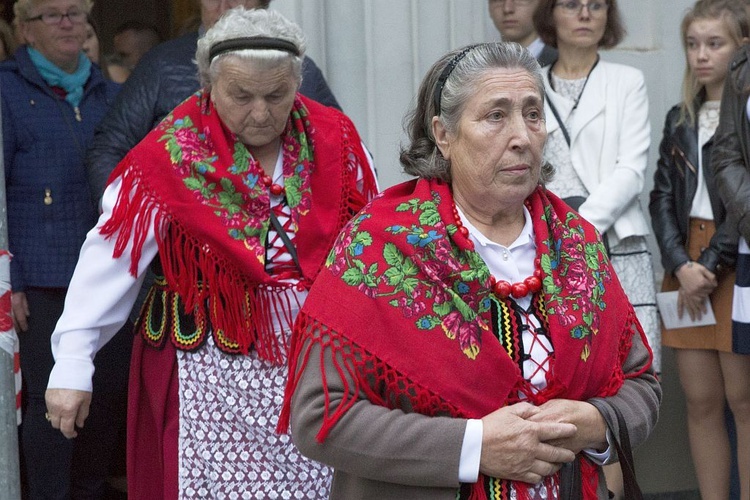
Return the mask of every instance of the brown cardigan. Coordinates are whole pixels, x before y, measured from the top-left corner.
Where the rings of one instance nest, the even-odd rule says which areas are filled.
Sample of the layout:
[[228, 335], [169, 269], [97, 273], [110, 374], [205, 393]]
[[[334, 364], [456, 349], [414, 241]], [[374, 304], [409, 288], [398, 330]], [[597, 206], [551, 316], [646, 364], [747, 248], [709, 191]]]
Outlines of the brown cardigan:
[[[404, 500], [455, 500], [459, 486], [458, 475], [460, 455], [466, 423], [465, 419], [426, 416], [373, 405], [363, 396], [334, 427], [322, 445], [314, 438], [321, 426], [324, 408], [324, 393], [320, 376], [320, 347], [315, 344], [292, 401], [291, 431], [293, 440], [304, 455], [335, 468], [330, 499], [335, 500]], [[632, 445], [636, 446], [646, 439], [656, 424], [662, 389], [653, 372], [649, 370], [637, 378], [627, 379], [617, 395], [609, 398], [596, 398], [589, 401], [601, 412], [607, 422], [618, 428], [612, 408], [617, 407], [625, 417]], [[637, 335], [623, 369], [626, 374], [636, 372], [648, 362], [648, 350]], [[329, 394], [333, 403], [343, 393], [342, 382], [331, 362], [331, 353], [326, 351], [326, 374]], [[608, 499], [604, 476], [600, 473], [599, 499]]]

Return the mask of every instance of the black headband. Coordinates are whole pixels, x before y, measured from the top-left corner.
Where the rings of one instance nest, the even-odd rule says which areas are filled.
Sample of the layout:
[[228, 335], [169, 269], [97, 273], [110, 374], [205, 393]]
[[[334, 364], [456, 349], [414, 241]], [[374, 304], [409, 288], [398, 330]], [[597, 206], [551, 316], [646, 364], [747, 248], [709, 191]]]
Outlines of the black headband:
[[300, 56], [299, 48], [293, 43], [287, 40], [271, 37], [258, 36], [254, 37], [247, 37], [231, 39], [219, 42], [213, 45], [209, 51], [209, 62], [219, 55], [229, 52], [246, 49], [277, 50], [288, 52], [296, 56]]
[[443, 89], [448, 78], [459, 62], [473, 49], [480, 44], [475, 44], [466, 47], [462, 51], [455, 55], [443, 69], [434, 89], [433, 98], [435, 109], [435, 115], [439, 116], [441, 112], [441, 98]]

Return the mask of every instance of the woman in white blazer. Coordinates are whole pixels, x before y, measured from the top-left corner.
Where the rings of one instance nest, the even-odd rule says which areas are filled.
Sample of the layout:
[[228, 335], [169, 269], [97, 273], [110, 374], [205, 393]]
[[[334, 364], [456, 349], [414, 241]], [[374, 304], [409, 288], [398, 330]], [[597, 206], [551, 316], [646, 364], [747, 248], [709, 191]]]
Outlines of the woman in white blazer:
[[[600, 60], [599, 50], [615, 47], [625, 35], [616, 0], [542, 0], [535, 14], [535, 25], [543, 42], [558, 48], [558, 61], [543, 69], [546, 91], [545, 107], [548, 135], [545, 157], [556, 169], [555, 178], [546, 186], [566, 200], [599, 230], [608, 246], [612, 263], [648, 337], [652, 348], [658, 350], [660, 343], [652, 260], [645, 237], [649, 232], [649, 226], [640, 206], [639, 197], [643, 189], [650, 142], [648, 99], [642, 71], [631, 67]], [[654, 352], [654, 368], [659, 371], [659, 352]]]

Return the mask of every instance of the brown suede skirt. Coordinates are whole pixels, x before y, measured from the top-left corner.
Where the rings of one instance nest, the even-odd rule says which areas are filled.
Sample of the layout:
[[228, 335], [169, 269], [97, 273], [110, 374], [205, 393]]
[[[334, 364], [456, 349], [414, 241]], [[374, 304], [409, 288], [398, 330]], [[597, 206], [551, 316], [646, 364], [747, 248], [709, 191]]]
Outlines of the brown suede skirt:
[[[718, 276], [718, 286], [709, 297], [717, 321], [716, 325], [674, 329], [668, 330], [662, 326], [662, 345], [675, 348], [690, 349], [702, 349], [732, 352], [732, 324], [731, 320], [732, 300], [735, 277], [735, 273], [733, 269], [729, 272], [725, 271]], [[708, 247], [711, 238], [715, 232], [715, 225], [713, 221], [691, 218], [687, 248], [690, 257], [694, 260], [698, 258], [704, 248]], [[662, 291], [675, 291], [679, 289], [679, 280], [670, 274], [665, 273]]]

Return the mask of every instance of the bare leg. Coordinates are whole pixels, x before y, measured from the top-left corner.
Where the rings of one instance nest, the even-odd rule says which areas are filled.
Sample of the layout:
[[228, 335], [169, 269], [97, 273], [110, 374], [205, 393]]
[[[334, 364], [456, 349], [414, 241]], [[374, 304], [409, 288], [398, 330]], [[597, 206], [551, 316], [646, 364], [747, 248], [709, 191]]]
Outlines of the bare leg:
[[738, 467], [741, 493], [740, 500], [750, 500], [750, 355], [745, 355], [721, 352], [719, 356], [722, 371], [725, 382], [725, 393], [736, 423], [737, 433]]
[[680, 381], [686, 398], [688, 422], [688, 432], [691, 451], [702, 500], [725, 500], [729, 497], [730, 448], [724, 420], [725, 399], [724, 394], [724, 382], [718, 352], [710, 350], [675, 349]]

